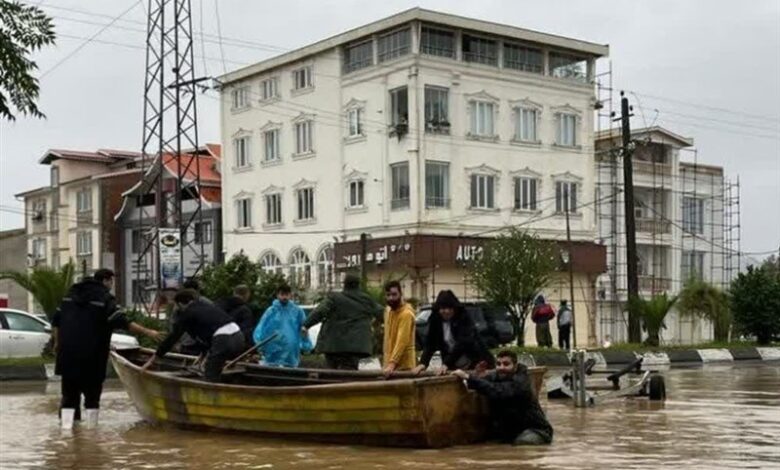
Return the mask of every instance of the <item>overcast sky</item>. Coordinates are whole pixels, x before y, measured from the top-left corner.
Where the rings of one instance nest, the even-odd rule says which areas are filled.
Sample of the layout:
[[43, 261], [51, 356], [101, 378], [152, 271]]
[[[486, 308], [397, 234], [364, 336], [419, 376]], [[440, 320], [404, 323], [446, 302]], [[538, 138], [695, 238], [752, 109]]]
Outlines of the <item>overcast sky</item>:
[[[205, 32], [203, 44], [197, 32], [196, 54], [207, 56], [196, 60], [198, 75], [216, 75], [416, 6], [610, 45], [610, 58], [600, 61], [600, 70], [606, 69], [611, 59], [616, 87], [631, 90], [636, 114], [631, 126], [640, 127], [654, 123], [695, 139], [699, 162], [723, 166], [728, 178], [741, 181], [742, 249], [747, 252], [776, 250], [780, 241], [780, 1], [562, 1], [474, 0], [422, 1], [288, 0], [284, 1], [222, 0], [192, 0], [194, 30]], [[47, 167], [36, 164], [47, 148], [90, 150], [108, 148], [139, 150], [141, 139], [145, 16], [146, 0], [43, 0], [42, 7], [54, 18], [59, 36], [56, 46], [35, 56], [42, 71], [40, 108], [49, 116], [45, 121], [20, 118], [13, 125], [0, 120], [0, 229], [23, 226], [23, 218], [7, 209], [21, 206], [13, 194], [49, 183]], [[216, 95], [213, 91], [198, 101], [202, 141], [219, 142], [219, 118]], [[70, 57], [65, 57], [123, 12], [132, 7], [123, 17]], [[217, 38], [220, 30], [224, 40], [221, 52]]]

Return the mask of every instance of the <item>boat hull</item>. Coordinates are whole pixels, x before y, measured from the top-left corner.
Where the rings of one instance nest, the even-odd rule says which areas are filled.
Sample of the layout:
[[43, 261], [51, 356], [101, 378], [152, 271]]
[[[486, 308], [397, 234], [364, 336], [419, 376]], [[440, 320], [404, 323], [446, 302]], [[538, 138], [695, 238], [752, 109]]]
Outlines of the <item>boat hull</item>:
[[451, 376], [416, 379], [382, 380], [303, 386], [283, 386], [279, 387], [218, 384], [178, 377], [171, 372], [142, 372], [138, 366], [115, 351], [111, 356], [115, 369], [140, 415], [149, 421], [180, 426], [256, 433], [318, 441], [388, 446], [425, 447], [440, 447], [477, 442], [484, 439], [487, 429], [488, 408], [484, 399], [466, 388], [461, 380]]

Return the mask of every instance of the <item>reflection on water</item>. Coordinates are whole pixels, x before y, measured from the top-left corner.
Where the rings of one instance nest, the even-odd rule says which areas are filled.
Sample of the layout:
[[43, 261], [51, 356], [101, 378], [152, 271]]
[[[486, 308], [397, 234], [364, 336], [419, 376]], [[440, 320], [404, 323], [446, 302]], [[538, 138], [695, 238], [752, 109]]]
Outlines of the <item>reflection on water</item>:
[[56, 417], [59, 384], [43, 385], [0, 384], [0, 468], [156, 469], [179, 468], [280, 469], [286, 468], [363, 469], [434, 468], [438, 469], [473, 468], [597, 469], [616, 468], [656, 469], [672, 466], [682, 469], [744, 468], [780, 468], [780, 365], [761, 364], [746, 367], [712, 366], [696, 369], [674, 369], [666, 372], [669, 400], [663, 404], [637, 400], [625, 400], [587, 410], [575, 409], [568, 403], [555, 401], [544, 404], [555, 429], [555, 442], [549, 447], [521, 448], [499, 445], [476, 445], [437, 450], [392, 449], [320, 445], [260, 438], [246, 435], [188, 431], [154, 426], [141, 421], [118, 382], [108, 382], [102, 405], [100, 427], [95, 430], [79, 429], [63, 434], [58, 428]]

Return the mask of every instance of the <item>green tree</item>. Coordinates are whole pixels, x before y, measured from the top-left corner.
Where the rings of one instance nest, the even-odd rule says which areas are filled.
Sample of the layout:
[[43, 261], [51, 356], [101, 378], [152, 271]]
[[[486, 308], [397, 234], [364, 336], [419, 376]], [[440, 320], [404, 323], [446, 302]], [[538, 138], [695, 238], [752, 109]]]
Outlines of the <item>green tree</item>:
[[734, 317], [735, 324], [741, 333], [754, 335], [760, 344], [767, 344], [775, 337], [780, 335], [780, 271], [765, 263], [760, 267], [748, 267], [747, 272], [741, 273], [733, 280], [730, 287], [731, 307]]
[[728, 297], [722, 290], [700, 279], [693, 278], [687, 281], [680, 293], [676, 306], [678, 312], [682, 315], [696, 316], [705, 318], [712, 322], [714, 330], [714, 340], [719, 341], [728, 341], [732, 322], [732, 317]]
[[487, 301], [493, 304], [506, 307], [512, 314], [517, 333], [517, 345], [523, 346], [526, 319], [533, 301], [543, 287], [548, 284], [551, 276], [558, 266], [557, 251], [552, 243], [520, 230], [512, 228], [508, 233], [486, 243], [481, 254], [467, 268], [468, 277]]
[[663, 294], [654, 296], [648, 300], [641, 297], [633, 297], [629, 302], [629, 308], [633, 310], [637, 315], [642, 323], [643, 330], [647, 331], [648, 336], [644, 343], [650, 346], [659, 346], [660, 342], [660, 330], [666, 329], [665, 318], [677, 301], [677, 296], [670, 297], [665, 293]]
[[49, 319], [50, 321], [74, 281], [75, 273], [74, 265], [70, 262], [58, 269], [45, 266], [35, 266], [28, 272], [6, 271], [0, 273], [0, 280], [11, 280], [30, 293]]
[[38, 68], [36, 63], [30, 59], [30, 55], [44, 46], [54, 44], [56, 37], [52, 21], [38, 6], [28, 6], [16, 1], [0, 0], [0, 117], [13, 121], [16, 112], [40, 118], [44, 116], [37, 106], [39, 91], [38, 79], [32, 74]]
[[278, 273], [268, 273], [264, 271], [259, 263], [254, 262], [241, 251], [229, 259], [225, 264], [207, 266], [200, 278], [203, 294], [213, 300], [232, 295], [234, 287], [241, 284], [247, 285], [252, 291], [252, 299], [249, 304], [258, 317], [271, 304], [279, 287], [286, 282], [285, 276]]

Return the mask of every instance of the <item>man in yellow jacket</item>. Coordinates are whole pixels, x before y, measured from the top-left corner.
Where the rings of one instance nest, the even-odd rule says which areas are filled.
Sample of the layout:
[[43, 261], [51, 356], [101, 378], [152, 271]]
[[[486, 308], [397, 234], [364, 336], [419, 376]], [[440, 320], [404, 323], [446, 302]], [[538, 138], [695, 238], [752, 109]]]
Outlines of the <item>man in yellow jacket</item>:
[[415, 340], [415, 313], [413, 307], [403, 300], [401, 286], [398, 281], [390, 281], [385, 286], [385, 293], [387, 306], [384, 315], [384, 327], [383, 356], [384, 374], [387, 378], [398, 370], [412, 370], [416, 365]]

